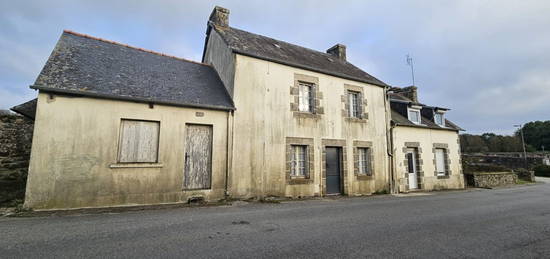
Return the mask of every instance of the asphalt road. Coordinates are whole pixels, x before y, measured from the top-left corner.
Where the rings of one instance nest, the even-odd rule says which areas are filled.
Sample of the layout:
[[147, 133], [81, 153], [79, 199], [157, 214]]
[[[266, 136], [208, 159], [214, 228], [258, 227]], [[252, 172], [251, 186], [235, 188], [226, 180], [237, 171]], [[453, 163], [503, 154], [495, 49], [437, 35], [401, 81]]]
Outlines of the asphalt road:
[[367, 257], [449, 258], [550, 258], [550, 183], [500, 189], [434, 193], [427, 195], [423, 194], [299, 201], [276, 204], [242, 204], [230, 206], [198, 208], [177, 208], [105, 214], [93, 214], [23, 218], [0, 218], [0, 258], [39, 257], [43, 258], [78, 257], [170, 257], [189, 258], [193, 257], [254, 258], [270, 257], [285, 258], [307, 257], [326, 258], [344, 257], [348, 258]]

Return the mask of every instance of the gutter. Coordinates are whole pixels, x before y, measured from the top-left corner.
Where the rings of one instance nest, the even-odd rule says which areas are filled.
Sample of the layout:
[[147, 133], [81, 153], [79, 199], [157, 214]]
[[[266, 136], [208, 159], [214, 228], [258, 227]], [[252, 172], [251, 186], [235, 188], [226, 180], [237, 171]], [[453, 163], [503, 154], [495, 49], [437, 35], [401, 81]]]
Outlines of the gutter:
[[227, 120], [226, 146], [226, 169], [225, 176], [224, 197], [227, 201], [230, 195], [228, 189], [229, 176], [232, 170], [233, 149], [233, 145], [234, 135], [233, 136], [234, 128], [234, 111], [228, 111]]
[[90, 92], [81, 91], [77, 90], [61, 89], [35, 85], [31, 85], [30, 88], [47, 92], [64, 94], [78, 96], [82, 96], [94, 98], [116, 100], [129, 101], [143, 103], [154, 104], [158, 104], [172, 106], [192, 108], [198, 108], [214, 110], [232, 111], [237, 109], [232, 107], [213, 105], [191, 104], [185, 104], [176, 102], [168, 101], [162, 101], [139, 97], [134, 97], [122, 96]]
[[[386, 118], [386, 124], [385, 122], [386, 127], [387, 149], [387, 153], [389, 157], [389, 187], [390, 193], [398, 193], [394, 190], [395, 188], [394, 163], [395, 158], [393, 152], [393, 132], [394, 126], [391, 119], [391, 107], [388, 111], [389, 101], [388, 103], [389, 97], [388, 88], [385, 88], [384, 92], [385, 94], [384, 98]], [[389, 125], [389, 131], [388, 128], [388, 123]]]

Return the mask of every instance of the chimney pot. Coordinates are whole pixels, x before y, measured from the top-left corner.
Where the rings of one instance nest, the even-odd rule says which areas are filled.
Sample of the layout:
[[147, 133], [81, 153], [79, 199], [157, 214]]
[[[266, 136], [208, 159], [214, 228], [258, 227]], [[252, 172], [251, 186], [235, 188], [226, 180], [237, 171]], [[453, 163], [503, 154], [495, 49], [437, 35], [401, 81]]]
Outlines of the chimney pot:
[[215, 6], [209, 18], [209, 23], [211, 23], [215, 25], [223, 28], [227, 28], [229, 25], [228, 20], [230, 11], [227, 9], [219, 6]]
[[343, 61], [346, 61], [346, 46], [342, 44], [336, 44], [336, 45], [330, 48], [326, 51], [327, 53], [332, 55]]

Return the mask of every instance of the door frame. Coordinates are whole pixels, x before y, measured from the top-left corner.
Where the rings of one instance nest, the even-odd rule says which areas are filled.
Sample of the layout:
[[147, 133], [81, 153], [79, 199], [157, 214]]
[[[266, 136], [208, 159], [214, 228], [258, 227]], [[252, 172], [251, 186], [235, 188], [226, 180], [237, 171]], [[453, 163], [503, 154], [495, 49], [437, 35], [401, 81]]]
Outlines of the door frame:
[[[326, 149], [329, 148], [333, 148], [337, 150], [338, 161], [337, 161], [339, 169], [338, 176], [339, 174], [339, 192], [337, 193], [327, 193], [327, 183], [326, 170], [325, 171], [325, 195], [328, 196], [336, 196], [341, 195], [344, 193], [343, 188], [343, 175], [342, 154], [343, 156], [342, 147], [340, 146], [325, 146], [325, 156], [326, 158]], [[326, 165], [328, 161], [325, 159], [325, 169], [326, 169]]]
[[[419, 178], [418, 166], [417, 155], [418, 157], [418, 152], [416, 148], [408, 148], [406, 153], [407, 169], [405, 173], [407, 174], [407, 181], [408, 189], [411, 190], [416, 190], [420, 189], [419, 182], [418, 178]], [[408, 168], [408, 154], [412, 154], [412, 162], [414, 178], [414, 182], [416, 186], [413, 188], [411, 185], [411, 177], [410, 168]]]
[[326, 148], [329, 147], [339, 148], [340, 152], [339, 156], [340, 170], [340, 195], [347, 195], [348, 191], [347, 176], [347, 163], [346, 140], [340, 139], [322, 139], [322, 152], [321, 167], [322, 171], [321, 175], [320, 184], [321, 196], [327, 196], [326, 183]]
[[[183, 166], [182, 171], [181, 169], [182, 174], [180, 179], [182, 179], [181, 186], [182, 191], [193, 191], [208, 190], [212, 190], [212, 186], [214, 174], [213, 170], [214, 168], [213, 162], [214, 160], [214, 125], [205, 123], [184, 123], [183, 146]], [[210, 137], [211, 141], [210, 146], [210, 166], [209, 170], [210, 170], [209, 188], [185, 188], [185, 177], [187, 161], [186, 152], [187, 154], [187, 138], [188, 130], [187, 132], [189, 126], [208, 126], [211, 128]]]

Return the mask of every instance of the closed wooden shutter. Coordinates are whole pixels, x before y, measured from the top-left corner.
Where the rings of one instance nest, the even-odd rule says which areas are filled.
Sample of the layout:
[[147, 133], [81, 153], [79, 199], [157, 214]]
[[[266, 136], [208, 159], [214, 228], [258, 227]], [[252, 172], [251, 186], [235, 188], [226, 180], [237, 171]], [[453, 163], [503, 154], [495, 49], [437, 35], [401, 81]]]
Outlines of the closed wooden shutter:
[[208, 125], [187, 125], [186, 130], [185, 160], [184, 177], [184, 189], [190, 190], [197, 189], [211, 189], [212, 165], [212, 146], [213, 142], [212, 137], [213, 135], [212, 126]]
[[119, 149], [119, 157], [118, 162], [123, 163], [153, 163], [158, 162], [158, 148], [160, 123], [151, 121], [125, 120], [121, 120], [121, 129]]
[[444, 175], [446, 174], [445, 165], [445, 150], [440, 148], [438, 148], [434, 151], [436, 151], [435, 155], [436, 159], [436, 170], [438, 175]]

